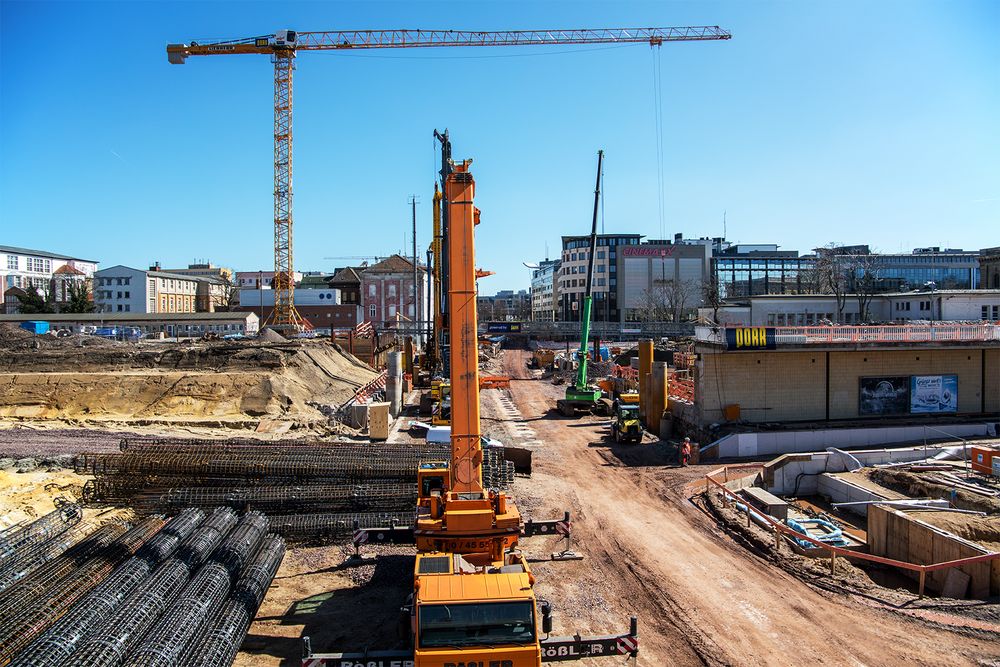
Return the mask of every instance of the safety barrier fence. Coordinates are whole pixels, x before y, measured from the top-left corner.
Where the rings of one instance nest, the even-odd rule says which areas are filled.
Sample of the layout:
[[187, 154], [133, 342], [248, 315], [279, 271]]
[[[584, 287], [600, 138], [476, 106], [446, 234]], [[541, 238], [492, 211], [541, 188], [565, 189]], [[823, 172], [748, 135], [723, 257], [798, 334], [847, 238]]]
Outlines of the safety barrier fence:
[[[681, 376], [676, 372], [671, 372], [668, 379], [668, 394], [669, 398], [694, 403], [694, 381], [688, 377]], [[621, 378], [638, 383], [638, 369], [615, 364], [612, 369], [612, 377]]]
[[[730, 501], [743, 503], [746, 509], [748, 525], [751, 520], [751, 512], [767, 522], [774, 534], [776, 547], [780, 544], [780, 535], [788, 535], [796, 540], [808, 542], [814, 546], [829, 551], [831, 574], [835, 573], [837, 556], [868, 561], [915, 572], [919, 574], [918, 596], [924, 597], [926, 574], [930, 572], [990, 561], [1000, 557], [1000, 553], [989, 553], [966, 558], [932, 564], [917, 564], [855, 551], [831, 545], [795, 530], [759, 510], [754, 510], [747, 501], [725, 486], [727, 482], [747, 476], [747, 470], [760, 470], [764, 466], [757, 465], [725, 466], [705, 474], [706, 485], [705, 490], [707, 495], [713, 487], [723, 494], [724, 502]], [[734, 474], [734, 470], [743, 470], [744, 474]]]

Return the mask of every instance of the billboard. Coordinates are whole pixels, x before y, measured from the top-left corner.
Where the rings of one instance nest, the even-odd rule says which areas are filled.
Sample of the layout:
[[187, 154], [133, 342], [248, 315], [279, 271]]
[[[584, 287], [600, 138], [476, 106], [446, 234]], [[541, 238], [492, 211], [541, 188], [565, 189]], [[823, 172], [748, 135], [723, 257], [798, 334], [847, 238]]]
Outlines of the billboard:
[[522, 330], [522, 322], [503, 322], [498, 321], [494, 322], [487, 322], [487, 333], [520, 333]]
[[736, 327], [725, 329], [727, 350], [772, 350], [776, 348], [774, 327]]
[[956, 375], [934, 375], [930, 376], [910, 376], [910, 413], [957, 413], [957, 394], [958, 384]]
[[892, 376], [890, 377], [865, 377], [859, 378], [859, 415], [889, 415], [906, 414], [910, 412], [910, 376]]

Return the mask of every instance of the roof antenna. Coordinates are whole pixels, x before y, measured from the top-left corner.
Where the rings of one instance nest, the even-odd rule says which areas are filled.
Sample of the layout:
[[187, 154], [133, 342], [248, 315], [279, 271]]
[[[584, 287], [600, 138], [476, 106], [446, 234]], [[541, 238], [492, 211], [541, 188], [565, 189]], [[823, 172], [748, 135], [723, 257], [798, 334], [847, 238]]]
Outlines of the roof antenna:
[[723, 222], [724, 228], [723, 239], [725, 240], [727, 236], [727, 223], [726, 216], [727, 212], [728, 211], [724, 210], [724, 217]]

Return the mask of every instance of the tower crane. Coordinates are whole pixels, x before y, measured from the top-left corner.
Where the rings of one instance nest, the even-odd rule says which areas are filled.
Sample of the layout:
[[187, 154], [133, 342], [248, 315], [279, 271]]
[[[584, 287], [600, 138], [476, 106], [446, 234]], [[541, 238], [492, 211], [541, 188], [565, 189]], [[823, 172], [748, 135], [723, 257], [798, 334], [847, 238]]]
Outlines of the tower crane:
[[271, 34], [229, 40], [168, 44], [166, 48], [168, 61], [173, 64], [183, 64], [189, 56], [255, 54], [270, 56], [274, 69], [274, 272], [275, 305], [269, 324], [280, 329], [300, 329], [308, 325], [294, 307], [293, 252], [292, 130], [293, 70], [298, 52], [396, 48], [473, 47], [617, 43], [649, 43], [652, 47], [675, 41], [702, 41], [731, 39], [731, 33], [716, 26], [690, 27], [590, 29], [575, 30], [495, 31], [409, 30], [341, 31], [301, 32], [285, 29]]

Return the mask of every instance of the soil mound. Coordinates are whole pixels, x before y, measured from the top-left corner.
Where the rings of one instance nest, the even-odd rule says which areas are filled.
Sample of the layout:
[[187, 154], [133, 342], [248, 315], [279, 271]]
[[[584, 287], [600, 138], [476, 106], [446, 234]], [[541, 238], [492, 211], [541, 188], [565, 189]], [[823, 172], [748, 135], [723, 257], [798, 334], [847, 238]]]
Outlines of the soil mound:
[[230, 341], [189, 343], [117, 343], [80, 335], [63, 339], [40, 335], [38, 349], [32, 345], [33, 335], [27, 338], [7, 330], [0, 333], [0, 418], [91, 420], [151, 420], [237, 422], [264, 418], [300, 421], [327, 421], [318, 406], [339, 406], [350, 399], [356, 390], [375, 377], [374, 371], [351, 355], [326, 342], [309, 340], [292, 342]]

